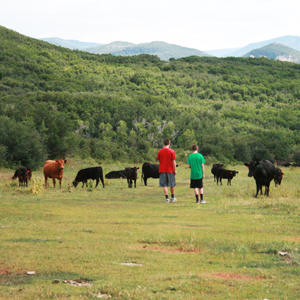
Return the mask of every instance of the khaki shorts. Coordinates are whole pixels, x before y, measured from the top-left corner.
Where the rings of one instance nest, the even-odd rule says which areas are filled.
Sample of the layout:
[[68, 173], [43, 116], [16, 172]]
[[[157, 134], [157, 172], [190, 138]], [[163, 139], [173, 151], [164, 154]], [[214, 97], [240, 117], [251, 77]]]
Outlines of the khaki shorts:
[[161, 187], [172, 187], [176, 186], [175, 174], [173, 173], [159, 173], [159, 183]]

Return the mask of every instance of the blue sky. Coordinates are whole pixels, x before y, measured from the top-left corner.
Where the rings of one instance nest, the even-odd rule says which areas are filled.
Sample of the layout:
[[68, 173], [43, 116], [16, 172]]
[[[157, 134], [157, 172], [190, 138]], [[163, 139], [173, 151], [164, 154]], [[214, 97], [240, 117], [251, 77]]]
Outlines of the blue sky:
[[300, 26], [299, 17], [300, 1], [292, 0], [279, 1], [269, 0], [255, 0], [251, 1], [231, 0], [188, 0], [182, 1], [172, 0], [129, 0], [125, 1], [119, 0], [53, 0], [49, 1], [35, 0], [0, 0], [1, 4], [0, 17], [0, 25], [7, 27], [25, 35], [36, 38], [59, 37], [65, 39], [73, 39], [81, 41], [107, 44], [114, 41], [126, 41], [134, 43], [141, 43], [155, 41], [162, 41], [187, 47], [195, 48], [199, 50], [207, 50], [242, 47], [250, 43], [266, 40], [286, 35], [293, 35], [300, 36]]

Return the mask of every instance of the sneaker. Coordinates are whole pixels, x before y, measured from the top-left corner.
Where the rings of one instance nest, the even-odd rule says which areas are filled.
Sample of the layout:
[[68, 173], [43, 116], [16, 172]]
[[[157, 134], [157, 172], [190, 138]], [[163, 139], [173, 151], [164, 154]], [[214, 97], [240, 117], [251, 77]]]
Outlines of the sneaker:
[[171, 198], [171, 202], [173, 203], [177, 201], [178, 200], [174, 197], [175, 198]]
[[206, 204], [206, 201], [204, 199], [199, 202], [202, 204]]
[[165, 202], [168, 203], [171, 201], [168, 199], [166, 199]]
[[196, 200], [196, 203], [199, 204], [201, 202], [198, 200]]

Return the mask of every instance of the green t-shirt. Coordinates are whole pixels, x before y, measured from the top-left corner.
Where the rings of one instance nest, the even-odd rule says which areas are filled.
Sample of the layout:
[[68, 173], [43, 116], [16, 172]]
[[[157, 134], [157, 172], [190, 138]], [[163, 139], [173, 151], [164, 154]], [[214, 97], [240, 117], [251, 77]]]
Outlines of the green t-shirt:
[[189, 155], [187, 163], [188, 164], [191, 166], [191, 171], [190, 178], [194, 180], [198, 179], [202, 179], [203, 177], [202, 164], [205, 163], [205, 160], [202, 154], [198, 153], [191, 153], [193, 154]]

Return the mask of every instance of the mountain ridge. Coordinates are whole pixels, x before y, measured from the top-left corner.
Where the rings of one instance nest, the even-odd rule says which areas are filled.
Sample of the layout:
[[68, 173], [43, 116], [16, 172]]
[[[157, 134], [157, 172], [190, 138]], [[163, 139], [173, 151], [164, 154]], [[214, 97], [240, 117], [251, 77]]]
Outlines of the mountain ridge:
[[65, 47], [71, 49], [75, 49], [82, 50], [87, 48], [94, 47], [102, 45], [101, 43], [84, 42], [76, 40], [67, 40], [56, 37], [51, 37], [53, 38], [40, 38], [40, 40], [59, 46]]
[[296, 63], [300, 63], [300, 52], [292, 48], [286, 46], [279, 43], [273, 43], [268, 45], [251, 51], [244, 55], [243, 57], [267, 57], [267, 58], [276, 60], [285, 61]]
[[109, 53], [113, 55], [131, 56], [132, 55], [144, 54], [157, 55], [160, 59], [164, 60], [168, 60], [171, 58], [176, 58], [174, 59], [196, 55], [197, 56], [212, 56], [202, 51], [197, 49], [185, 47], [160, 41], [155, 41], [148, 43], [143, 43], [135, 44], [127, 42], [116, 41], [106, 45], [85, 49], [85, 51], [92, 53], [101, 54], [105, 54]]

